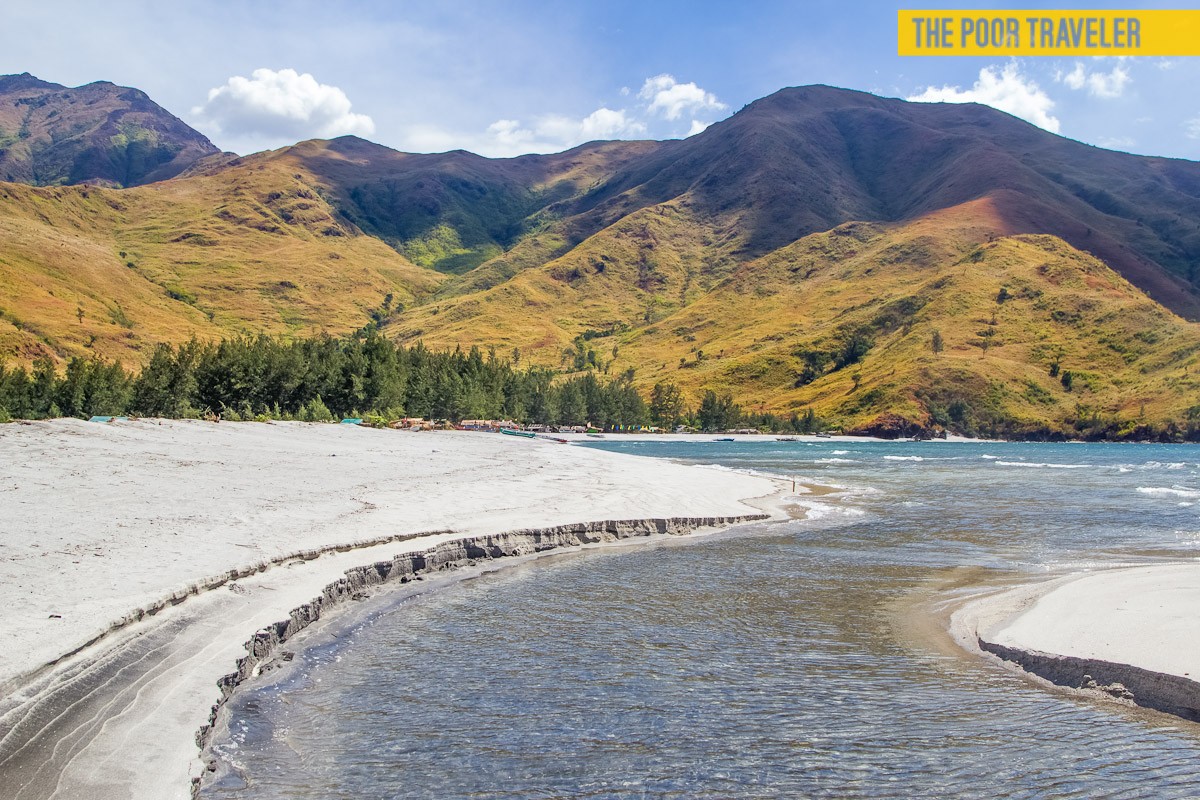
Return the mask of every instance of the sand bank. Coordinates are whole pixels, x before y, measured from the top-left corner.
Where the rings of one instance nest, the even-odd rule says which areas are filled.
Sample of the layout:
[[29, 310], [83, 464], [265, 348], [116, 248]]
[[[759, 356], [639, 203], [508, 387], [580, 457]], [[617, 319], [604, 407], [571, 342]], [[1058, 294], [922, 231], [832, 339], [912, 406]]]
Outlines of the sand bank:
[[[455, 552], [468, 537], [484, 555], [487, 537], [516, 530], [571, 526], [607, 537], [679, 530], [774, 510], [781, 486], [766, 478], [488, 434], [375, 431], [354, 426], [146, 421], [105, 425], [68, 421], [0, 426], [0, 646], [0, 795], [7, 797], [186, 797], [201, 768], [194, 737], [218, 696], [217, 681], [233, 671], [246, 643], [328, 592], [331, 582], [353, 593], [344, 575], [364, 565], [395, 563], [405, 553]], [[605, 520], [676, 520], [622, 529]]]
[[962, 644], [992, 654], [1058, 686], [1166, 712], [1200, 722], [1200, 582], [1200, 563], [1189, 563], [1121, 568], [1064, 577], [1034, 585], [1017, 587], [971, 601], [953, 615], [952, 628]]

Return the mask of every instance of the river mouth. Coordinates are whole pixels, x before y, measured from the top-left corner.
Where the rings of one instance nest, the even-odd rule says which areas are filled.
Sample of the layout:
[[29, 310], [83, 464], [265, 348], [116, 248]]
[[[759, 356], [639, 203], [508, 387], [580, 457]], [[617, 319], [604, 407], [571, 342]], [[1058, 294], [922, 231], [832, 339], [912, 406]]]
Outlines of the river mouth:
[[[881, 456], [913, 453], [895, 445], [873, 451], [877, 466], [839, 474], [837, 484], [858, 487], [807, 518], [676, 543], [544, 558], [449, 585], [413, 601], [385, 603], [342, 633], [297, 652], [288, 677], [234, 697], [227, 757], [237, 774], [205, 788], [203, 798], [432, 797], [715, 797], [832, 796], [1188, 797], [1200, 794], [1200, 727], [1154, 714], [1110, 707], [1050, 692], [957, 647], [947, 634], [943, 618], [961, 600], [984, 587], [1048, 577], [1085, 566], [1154, 560], [1191, 550], [1195, 520], [1177, 505], [1146, 516], [1145, 494], [1102, 471], [1054, 488], [960, 463], [899, 471]], [[1011, 445], [1005, 460], [1027, 457], [1039, 463], [1101, 461], [1109, 454], [1087, 449], [1050, 450]], [[746, 448], [728, 450], [727, 465], [743, 469], [767, 458]], [[980, 460], [980, 450], [941, 449], [935, 454]], [[988, 508], [978, 501], [986, 477]]]

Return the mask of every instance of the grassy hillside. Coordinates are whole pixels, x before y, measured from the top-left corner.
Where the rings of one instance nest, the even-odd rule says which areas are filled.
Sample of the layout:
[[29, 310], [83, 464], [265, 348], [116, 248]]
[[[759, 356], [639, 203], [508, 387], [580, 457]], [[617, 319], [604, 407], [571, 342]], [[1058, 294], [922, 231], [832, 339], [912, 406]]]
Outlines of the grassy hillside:
[[293, 333], [350, 332], [409, 305], [435, 289], [442, 276], [416, 266], [383, 243], [345, 224], [313, 185], [279, 169], [244, 165], [226, 169], [218, 176], [200, 176], [127, 190], [80, 187], [37, 188], [15, 184], [0, 185], [0, 351], [26, 361], [43, 354], [58, 358], [92, 352], [131, 364], [140, 363], [153, 343], [191, 337], [214, 338], [242, 332]]
[[[277, 334], [349, 333], [373, 324], [399, 341], [520, 351], [522, 362], [633, 374], [642, 389], [664, 380], [680, 384], [694, 404], [705, 388], [731, 392], [754, 410], [788, 413], [808, 409], [847, 428], [938, 424], [960, 430], [1120, 430], [1140, 423], [1200, 417], [1200, 401], [1193, 380], [1200, 328], [1180, 317], [1200, 318], [1200, 163], [1111, 153], [1050, 134], [993, 109], [970, 105], [915, 104], [820, 86], [782, 90], [689, 139], [664, 142], [593, 142], [559, 154], [492, 160], [461, 151], [427, 155], [403, 154], [354, 137], [310, 142], [242, 158], [226, 154], [202, 158], [174, 179], [129, 189], [0, 183], [0, 356], [26, 361], [94, 353], [137, 366], [156, 342], [263, 332]], [[39, 108], [48, 121], [62, 89], [19, 75], [7, 89], [48, 98]], [[0, 103], [0, 129], [25, 105]], [[143, 101], [122, 90], [114, 96], [132, 107]]]
[[[640, 387], [668, 380], [681, 386], [693, 404], [706, 387], [733, 393], [750, 409], [786, 413], [807, 409], [846, 428], [864, 428], [891, 412], [923, 425], [942, 425], [958, 430], [1071, 430], [1185, 419], [1200, 399], [1200, 327], [1170, 313], [1097, 259], [1052, 236], [1012, 233], [997, 199], [986, 198], [902, 224], [850, 223], [806, 237], [742, 267], [691, 303], [671, 305], [672, 295], [683, 288], [689, 252], [662, 232], [671, 228], [670, 214], [652, 215], [662, 276], [660, 313], [638, 321], [638, 298], [656, 295], [630, 288], [631, 274], [618, 267], [576, 278], [586, 290], [555, 277], [564, 265], [552, 264], [471, 299], [419, 308], [398, 323], [438, 346], [472, 341], [519, 347], [533, 358], [562, 364], [560, 353], [576, 337], [615, 373], [634, 367]], [[627, 264], [637, 256], [622, 252], [620, 229], [608, 232], [595, 247]]]

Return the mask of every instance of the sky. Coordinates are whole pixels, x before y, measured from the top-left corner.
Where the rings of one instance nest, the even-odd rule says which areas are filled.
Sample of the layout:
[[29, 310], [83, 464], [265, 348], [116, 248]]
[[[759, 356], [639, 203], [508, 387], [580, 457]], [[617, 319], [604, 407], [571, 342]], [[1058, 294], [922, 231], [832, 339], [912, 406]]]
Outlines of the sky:
[[[980, 3], [775, 2], [675, 2], [671, 0], [376, 2], [113, 0], [104, 3], [8, 0], [0, 33], [0, 74], [26, 72], [71, 87], [102, 79], [138, 88], [224, 149], [244, 154], [309, 139], [354, 134], [400, 150], [433, 153], [458, 148], [496, 157], [558, 151], [593, 139], [684, 138], [783, 87], [821, 83], [920, 101], [985, 102], [1068, 138], [1116, 150], [1200, 160], [1200, 58], [1038, 58], [898, 57], [897, 8], [988, 8]], [[1186, 7], [1173, 2], [1053, 3], [1056, 8]], [[1003, 1], [1002, 8], [1037, 8], [1037, 4]]]

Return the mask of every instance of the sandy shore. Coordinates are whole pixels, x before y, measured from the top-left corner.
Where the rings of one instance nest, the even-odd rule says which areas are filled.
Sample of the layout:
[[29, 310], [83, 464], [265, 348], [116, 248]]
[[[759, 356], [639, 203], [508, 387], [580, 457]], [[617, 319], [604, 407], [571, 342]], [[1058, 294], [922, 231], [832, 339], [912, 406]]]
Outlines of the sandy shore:
[[952, 616], [952, 627], [961, 644], [990, 653], [1046, 681], [1070, 689], [1159, 710], [1200, 722], [1200, 570], [1200, 563], [1190, 562], [1103, 570], [1005, 590], [967, 603]]
[[354, 568], [397, 560], [400, 556], [510, 531], [606, 521], [689, 518], [668, 526], [673, 532], [715, 520], [770, 513], [779, 516], [781, 485], [767, 478], [490, 434], [375, 431], [357, 426], [146, 421], [105, 425], [64, 420], [0, 426], [0, 626], [0, 797], [186, 798], [202, 766], [194, 738], [217, 698], [216, 682], [232, 671], [248, 640], [312, 600]]

